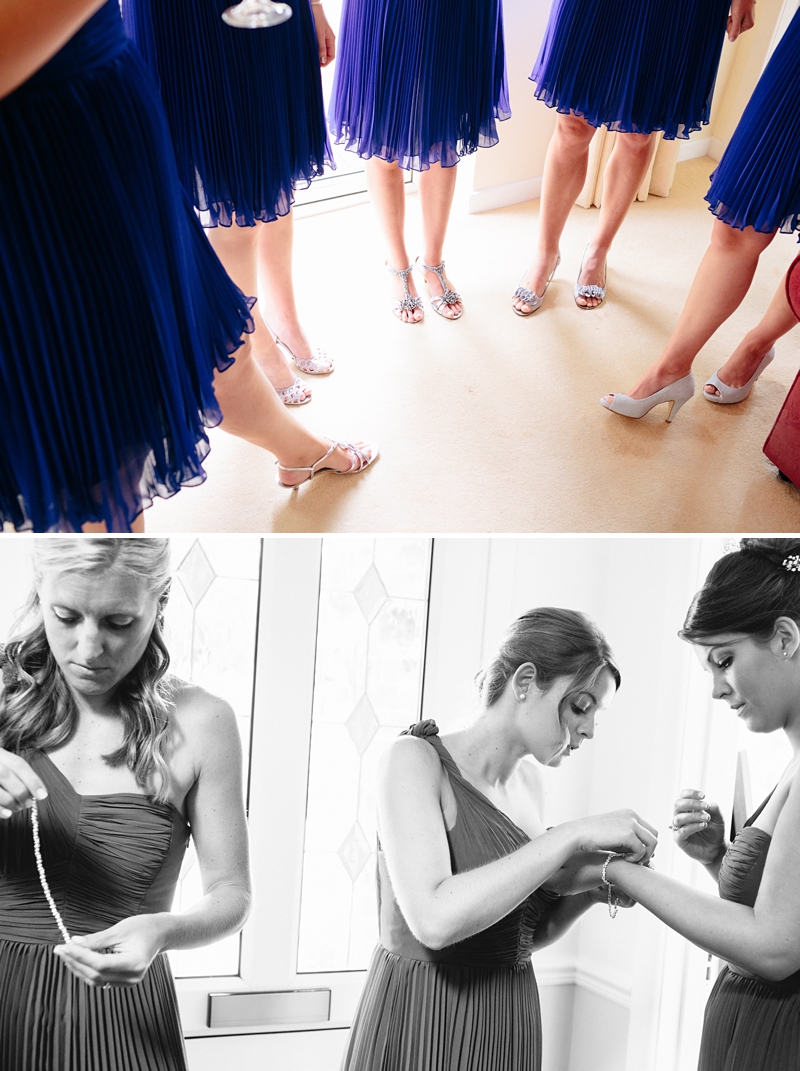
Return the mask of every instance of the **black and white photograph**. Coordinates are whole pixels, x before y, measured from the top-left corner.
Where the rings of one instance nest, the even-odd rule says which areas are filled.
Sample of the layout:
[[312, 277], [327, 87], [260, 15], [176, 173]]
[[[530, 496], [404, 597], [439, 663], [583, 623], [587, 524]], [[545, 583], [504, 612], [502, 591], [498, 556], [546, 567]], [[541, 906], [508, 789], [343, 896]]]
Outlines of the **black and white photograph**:
[[798, 868], [800, 697], [800, 539], [696, 537], [159, 537], [57, 536], [0, 540], [3, 687], [0, 718], [0, 1065], [15, 1071], [205, 1071], [222, 1066], [330, 1071], [612, 1071], [625, 1068], [783, 1071], [797, 1066], [800, 995]]

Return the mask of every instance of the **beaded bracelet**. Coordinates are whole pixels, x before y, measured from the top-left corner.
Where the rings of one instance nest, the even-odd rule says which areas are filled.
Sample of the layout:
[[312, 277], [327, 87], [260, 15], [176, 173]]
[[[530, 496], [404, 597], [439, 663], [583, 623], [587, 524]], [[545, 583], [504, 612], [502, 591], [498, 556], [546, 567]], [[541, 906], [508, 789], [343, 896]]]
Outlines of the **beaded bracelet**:
[[624, 853], [620, 853], [609, 851], [605, 853], [607, 857], [602, 867], [601, 875], [602, 881], [608, 888], [608, 902], [609, 914], [612, 919], [616, 918], [619, 905], [619, 900], [615, 895], [612, 901], [612, 893], [613, 885], [607, 878], [606, 873], [607, 867], [612, 858], [622, 857]]
[[34, 853], [40, 882], [45, 896], [58, 927], [66, 943], [71, 942], [71, 937], [56, 906], [47, 881], [42, 860], [39, 830], [38, 807], [35, 798], [31, 805], [31, 819], [34, 847]]

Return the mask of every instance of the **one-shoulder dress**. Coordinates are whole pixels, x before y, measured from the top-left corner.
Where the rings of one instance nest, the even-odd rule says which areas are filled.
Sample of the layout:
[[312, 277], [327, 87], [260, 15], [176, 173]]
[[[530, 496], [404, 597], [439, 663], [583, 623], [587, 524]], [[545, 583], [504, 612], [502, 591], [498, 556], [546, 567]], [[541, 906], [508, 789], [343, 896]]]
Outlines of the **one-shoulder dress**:
[[294, 189], [307, 186], [333, 162], [326, 131], [317, 39], [309, 0], [291, 0], [292, 17], [279, 26], [254, 30], [230, 27], [220, 17], [233, 0], [120, 0], [126, 29], [158, 80], [173, 139], [181, 182], [200, 212], [204, 226], [254, 225], [256, 221], [271, 221], [290, 212]]
[[344, 0], [336, 68], [328, 121], [335, 140], [364, 158], [376, 157], [405, 169], [426, 170], [435, 162], [448, 168], [479, 147], [493, 146], [498, 140], [496, 121], [510, 118], [505, 61], [501, 0]]
[[[439, 951], [426, 948], [413, 936], [397, 905], [383, 854], [378, 847], [378, 885], [380, 941], [375, 949], [343, 1062], [341, 1071], [539, 1071], [541, 1064], [541, 1025], [538, 992], [531, 959], [532, 943], [537, 924], [559, 897], [539, 888], [509, 914], [485, 930]], [[453, 874], [458, 874], [506, 856], [530, 841], [526, 834], [465, 779], [440, 740], [435, 722], [425, 721], [411, 727], [408, 734], [425, 739], [434, 748], [449, 779], [457, 805], [456, 824], [447, 832]]]
[[212, 385], [214, 371], [227, 368], [245, 330], [252, 330], [248, 301], [230, 281], [209, 246], [179, 183], [168, 129], [153, 78], [124, 34], [117, 0], [109, 0], [52, 59], [0, 103], [0, 509], [0, 521], [41, 531], [78, 531], [85, 522], [105, 522], [111, 531], [126, 531], [145, 505], [206, 478], [201, 463], [209, 449], [205, 428], [221, 421]]
[[800, 9], [784, 33], [766, 67], [715, 171], [706, 198], [712, 211], [720, 220], [735, 228], [753, 227], [757, 231], [768, 233], [779, 229], [787, 234], [800, 229], [800, 124], [797, 113], [800, 96]]
[[[63, 941], [46, 900], [37, 873], [29, 810], [0, 822], [0, 1066], [6, 1071], [183, 1071], [187, 1069], [174, 985], [165, 954], [157, 955], [140, 984], [106, 989], [89, 986], [71, 974], [52, 950]], [[170, 910], [190, 830], [173, 805], [154, 803], [140, 794], [80, 795], [44, 752], [31, 751], [24, 756], [48, 789], [48, 798], [38, 804], [42, 860], [50, 890], [70, 935], [97, 933], [127, 917]]]
[[[721, 970], [707, 1002], [698, 1071], [800, 1071], [800, 971], [778, 983], [762, 980], [729, 963]], [[734, 839], [723, 861], [719, 875], [719, 891], [722, 898], [752, 907], [756, 900], [771, 841], [769, 833], [751, 824], [766, 804], [766, 799]]]
[[615, 131], [644, 134], [662, 130], [666, 139], [683, 138], [709, 121], [711, 102], [731, 0], [594, 0], [553, 0], [548, 25], [531, 77], [536, 84], [535, 96], [562, 113], [574, 112], [596, 127], [603, 125]]

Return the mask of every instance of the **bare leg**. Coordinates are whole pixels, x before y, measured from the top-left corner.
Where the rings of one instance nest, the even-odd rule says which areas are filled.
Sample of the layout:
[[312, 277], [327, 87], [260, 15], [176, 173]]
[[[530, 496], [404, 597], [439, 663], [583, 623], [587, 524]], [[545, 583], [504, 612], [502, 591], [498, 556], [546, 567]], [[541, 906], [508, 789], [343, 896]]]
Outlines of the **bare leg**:
[[[586, 121], [572, 114], [557, 114], [556, 127], [548, 147], [545, 164], [540, 205], [539, 233], [535, 258], [520, 284], [540, 296], [556, 264], [561, 236], [571, 209], [585, 182], [588, 162], [589, 146], [595, 131]], [[530, 311], [530, 307], [516, 297], [512, 304], [523, 313]]]
[[299, 361], [313, 359], [315, 355], [299, 321], [295, 299], [292, 266], [293, 232], [293, 216], [291, 212], [259, 228], [257, 267], [259, 292], [263, 297], [263, 317], [269, 324], [276, 337], [285, 342]]
[[[436, 266], [442, 264], [444, 243], [456, 184], [456, 165], [445, 168], [435, 162], [428, 170], [421, 172], [419, 179], [424, 245], [423, 260], [427, 265]], [[443, 293], [439, 277], [435, 273], [425, 271], [425, 276], [433, 298]], [[463, 309], [460, 301], [448, 305], [442, 304], [442, 314], [450, 318], [458, 316]], [[449, 279], [445, 276], [449, 288]]]
[[[763, 318], [743, 339], [719, 371], [718, 376], [725, 385], [736, 388], [741, 387], [750, 379], [762, 359], [778, 339], [797, 326], [798, 320], [791, 308], [786, 297], [785, 280], [782, 280]], [[719, 392], [715, 386], [708, 384], [704, 387], [707, 393], [719, 396]]]
[[[678, 323], [661, 356], [643, 375], [629, 394], [634, 398], [643, 398], [687, 375], [697, 354], [718, 328], [738, 307], [749, 289], [762, 251], [770, 244], [776, 232], [766, 234], [754, 231], [751, 227], [739, 231], [715, 219], [710, 244], [700, 264]], [[613, 395], [606, 395], [607, 401], [613, 401]]]
[[[602, 204], [597, 228], [585, 251], [579, 285], [605, 285], [605, 263], [611, 244], [632, 204], [646, 174], [655, 144], [655, 135], [645, 135], [618, 133], [604, 175]], [[594, 307], [600, 303], [600, 299], [595, 297], [577, 297], [577, 304], [587, 307]]]
[[[365, 161], [365, 170], [369, 192], [387, 245], [389, 267], [396, 269], [405, 269], [411, 264], [404, 236], [405, 206], [404, 173], [396, 163], [388, 163], [373, 157]], [[417, 322], [422, 319], [423, 313], [422, 309], [402, 310], [399, 317], [406, 322]], [[393, 276], [393, 283], [398, 299], [404, 296], [402, 281], [399, 277]], [[411, 296], [417, 296], [412, 274], [408, 274], [407, 281]]]
[[[107, 534], [109, 530], [105, 522], [88, 522], [83, 524], [81, 530], [83, 534]], [[129, 528], [132, 533], [144, 533], [145, 529], [144, 516], [144, 512], [141, 512], [134, 520]]]
[[[246, 296], [255, 296], [258, 292], [257, 265], [259, 244], [262, 229], [273, 224], [258, 223], [253, 227], [240, 227], [234, 223], [229, 227], [218, 226], [207, 230], [208, 239], [229, 275]], [[273, 338], [256, 304], [253, 310], [255, 329], [252, 339], [253, 355], [274, 387], [285, 388], [293, 383], [295, 376]], [[311, 391], [304, 384], [299, 393], [299, 399], [311, 397]]]
[[[244, 439], [272, 453], [282, 465], [293, 467], [308, 466], [320, 459], [331, 445], [329, 441], [309, 432], [286, 410], [255, 359], [249, 339], [235, 354], [235, 364], [222, 373], [216, 373], [214, 380], [215, 393], [223, 414], [222, 430]], [[338, 447], [325, 464], [340, 471], [346, 471], [353, 465], [353, 457], [346, 451]], [[301, 482], [305, 474], [285, 474], [282, 478], [285, 483]], [[355, 443], [364, 448], [368, 456], [371, 450], [362, 443]]]

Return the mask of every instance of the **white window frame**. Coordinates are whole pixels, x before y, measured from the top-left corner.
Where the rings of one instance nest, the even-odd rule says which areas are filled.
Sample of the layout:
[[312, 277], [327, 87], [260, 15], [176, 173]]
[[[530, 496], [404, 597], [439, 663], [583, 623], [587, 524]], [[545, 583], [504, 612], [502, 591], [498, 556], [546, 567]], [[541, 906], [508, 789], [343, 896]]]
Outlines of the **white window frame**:
[[[297, 973], [297, 961], [305, 823], [322, 553], [321, 538], [275, 537], [263, 541], [261, 584], [248, 803], [251, 864], [255, 899], [258, 905], [242, 932], [239, 975], [220, 978], [179, 979], [176, 983], [184, 1033], [186, 1038], [344, 1029], [350, 1025], [367, 971]], [[215, 1029], [207, 1027], [208, 994], [214, 992], [320, 989], [331, 990], [331, 1010], [329, 1022]]]

